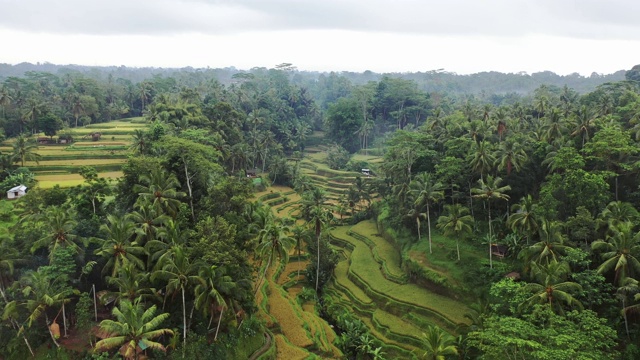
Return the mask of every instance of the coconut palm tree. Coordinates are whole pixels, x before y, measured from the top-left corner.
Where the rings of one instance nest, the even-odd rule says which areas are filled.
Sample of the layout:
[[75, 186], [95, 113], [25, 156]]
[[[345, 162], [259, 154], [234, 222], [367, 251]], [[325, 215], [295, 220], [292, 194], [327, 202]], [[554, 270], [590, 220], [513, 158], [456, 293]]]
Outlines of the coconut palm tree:
[[147, 137], [144, 131], [137, 128], [132, 136], [132, 142], [129, 148], [132, 151], [137, 154], [144, 154], [148, 146], [147, 142]]
[[128, 216], [135, 226], [135, 232], [137, 235], [136, 242], [141, 245], [143, 245], [157, 238], [160, 230], [167, 222], [171, 220], [170, 216], [158, 212], [156, 208], [149, 203], [138, 203], [136, 211], [131, 212]]
[[415, 202], [414, 202], [412, 207], [405, 216], [415, 221], [417, 229], [418, 235], [418, 242], [421, 242], [421, 220], [419, 219], [426, 219], [426, 213], [422, 212], [421, 207], [421, 206], [415, 204]]
[[490, 143], [484, 142], [486, 141], [476, 142], [476, 150], [472, 153], [471, 166], [472, 170], [480, 175], [481, 178], [484, 178], [484, 174], [488, 173], [492, 169], [494, 164], [496, 160], [490, 148]]
[[629, 329], [627, 315], [629, 308], [627, 305], [627, 299], [630, 294], [637, 294], [640, 290], [638, 286], [638, 281], [632, 278], [626, 277], [616, 292], [617, 297], [621, 300], [622, 304], [622, 311], [623, 319], [625, 324], [625, 328], [628, 339], [629, 337]]
[[165, 335], [173, 335], [173, 331], [169, 329], [165, 328], [158, 329], [163, 322], [169, 318], [169, 313], [164, 313], [156, 316], [156, 306], [154, 305], [145, 310], [142, 303], [139, 299], [133, 303], [125, 300], [113, 309], [112, 313], [116, 320], [103, 320], [100, 324], [100, 329], [107, 336], [95, 344], [95, 351], [105, 351], [116, 348], [120, 349], [118, 353], [126, 359], [138, 359], [140, 354], [146, 349], [166, 351], [165, 345], [153, 340]]
[[538, 231], [539, 227], [538, 221], [535, 212], [536, 205], [531, 195], [522, 198], [519, 203], [515, 204], [511, 207], [512, 213], [508, 220], [508, 223], [512, 231], [518, 231], [526, 235], [528, 245], [532, 234], [536, 233]]
[[157, 298], [158, 295], [155, 289], [150, 287], [149, 280], [150, 273], [146, 272], [139, 272], [133, 264], [127, 263], [118, 269], [118, 271], [115, 277], [108, 277], [108, 284], [118, 289], [118, 291], [113, 293], [115, 295], [117, 304], [118, 303], [125, 300], [132, 302], [136, 299], [140, 298], [145, 301]]
[[316, 236], [317, 254], [316, 279], [315, 290], [318, 291], [319, 283], [320, 255], [320, 239], [323, 225], [328, 224], [333, 217], [333, 215], [330, 210], [330, 205], [327, 201], [325, 191], [319, 188], [313, 188], [313, 189], [304, 193], [299, 203], [300, 205], [300, 213], [303, 218], [307, 219], [309, 224], [312, 224]]
[[469, 209], [459, 204], [452, 205], [444, 205], [445, 215], [439, 217], [437, 223], [436, 227], [442, 230], [445, 236], [455, 237], [456, 241], [457, 255], [458, 261], [460, 260], [459, 239], [470, 235], [473, 231], [474, 218], [469, 214]]
[[580, 135], [582, 139], [582, 148], [585, 144], [590, 138], [590, 131], [593, 127], [596, 118], [592, 112], [591, 109], [584, 105], [576, 113], [577, 117], [577, 121], [576, 126], [574, 130], [571, 134], [571, 136], [575, 136]]
[[444, 187], [441, 182], [436, 182], [430, 173], [419, 173], [416, 177], [410, 184], [411, 192], [415, 198], [414, 205], [418, 208], [426, 207], [426, 216], [428, 228], [428, 237], [430, 254], [432, 252], [431, 224], [430, 219], [430, 208], [432, 204], [437, 202], [444, 198]]
[[0, 107], [2, 107], [3, 111], [3, 118], [6, 118], [6, 109], [11, 103], [13, 99], [9, 92], [7, 88], [3, 86], [0, 90]]
[[540, 223], [539, 233], [540, 241], [522, 250], [519, 255], [520, 258], [524, 259], [526, 264], [534, 263], [543, 264], [548, 264], [552, 262], [558, 262], [560, 256], [565, 252], [568, 247], [564, 244], [565, 240], [565, 236], [563, 233], [563, 228], [561, 222], [550, 221], [547, 219], [543, 219]]
[[12, 163], [20, 163], [23, 168], [26, 161], [35, 161], [38, 165], [41, 156], [35, 152], [38, 148], [38, 145], [27, 137], [22, 134], [15, 139], [12, 145], [13, 149], [12, 156]]
[[[263, 280], [265, 278], [268, 270], [272, 264], [273, 258], [277, 256], [281, 262], [287, 264], [289, 257], [289, 251], [295, 246], [295, 239], [289, 236], [290, 229], [277, 219], [277, 220], [269, 222], [266, 227], [260, 231], [258, 236], [259, 240], [259, 244], [256, 249], [256, 253], [261, 257], [267, 259], [265, 270], [262, 276]], [[262, 278], [258, 283], [259, 284], [261, 282]]]
[[583, 290], [579, 284], [573, 282], [565, 281], [566, 277], [570, 271], [569, 265], [565, 262], [551, 262], [544, 265], [533, 263], [533, 272], [539, 283], [528, 283], [524, 289], [534, 294], [521, 305], [528, 306], [540, 303], [547, 304], [554, 310], [563, 313], [562, 303], [582, 309], [582, 304], [569, 293]]
[[208, 328], [211, 328], [211, 324], [215, 313], [215, 305], [221, 308], [215, 335], [214, 340], [215, 341], [219, 332], [221, 322], [224, 315], [224, 311], [228, 306], [223, 294], [228, 294], [234, 290], [236, 286], [231, 277], [227, 275], [224, 267], [218, 267], [214, 265], [202, 267], [199, 271], [199, 275], [202, 280], [195, 288], [195, 305], [196, 309], [201, 310], [205, 316], [209, 315], [210, 317]]
[[59, 247], [68, 247], [76, 253], [82, 252], [77, 243], [78, 236], [72, 233], [77, 223], [75, 219], [75, 212], [72, 210], [68, 210], [61, 207], [52, 206], [47, 208], [44, 212], [35, 217], [42, 222], [45, 230], [45, 235], [34, 242], [31, 248], [32, 252], [44, 247], [48, 247], [50, 261], [52, 261], [54, 254]]
[[[291, 229], [292, 237], [296, 242], [295, 248], [297, 251], [298, 256], [298, 260], [301, 264], [302, 267], [301, 255], [301, 251], [302, 241], [307, 242], [309, 238], [308, 230], [298, 224]], [[298, 268], [297, 272], [297, 276], [299, 279], [300, 268]]]
[[640, 262], [637, 257], [640, 256], [640, 233], [634, 232], [634, 223], [626, 222], [610, 228], [610, 234], [606, 235], [606, 240], [598, 240], [592, 243], [592, 249], [595, 251], [602, 251], [601, 256], [605, 261], [596, 269], [600, 274], [615, 270], [615, 275], [614, 282], [621, 285], [626, 277], [633, 277], [636, 273], [640, 273]]
[[53, 342], [58, 348], [59, 345], [54, 335], [48, 325], [56, 322], [55, 318], [52, 323], [49, 320], [47, 309], [61, 307], [70, 300], [69, 296], [73, 294], [73, 290], [65, 286], [60, 286], [58, 279], [52, 279], [39, 268], [38, 271], [28, 273], [21, 278], [21, 282], [25, 285], [22, 291], [27, 300], [24, 304], [29, 314], [27, 321], [29, 327], [44, 314], [47, 328]]
[[[508, 200], [509, 196], [504, 192], [511, 190], [511, 186], [501, 186], [502, 178], [488, 175], [486, 181], [481, 178], [478, 181], [479, 187], [471, 189], [474, 197], [486, 200], [488, 211], [488, 219], [489, 237], [493, 236], [492, 232], [491, 215], [491, 200]], [[492, 245], [490, 242], [489, 247], [490, 266], [492, 269]]]
[[152, 282], [158, 279], [166, 281], [166, 291], [167, 295], [181, 292], [183, 316], [183, 345], [186, 345], [187, 330], [186, 311], [186, 302], [185, 295], [187, 288], [195, 284], [201, 283], [202, 279], [196, 274], [200, 265], [192, 263], [186, 253], [184, 247], [177, 245], [172, 247], [170, 251], [159, 259], [156, 270], [152, 273], [151, 278]]
[[180, 203], [179, 199], [186, 196], [186, 193], [176, 190], [180, 185], [176, 177], [173, 173], [167, 173], [163, 168], [154, 168], [150, 174], [141, 174], [140, 181], [143, 185], [137, 184], [134, 189], [139, 193], [139, 201], [149, 200], [159, 211], [162, 211], [174, 218], [177, 214], [177, 209]]
[[425, 351], [422, 356], [423, 359], [430, 360], [445, 360], [448, 356], [457, 355], [458, 353], [455, 343], [455, 338], [437, 326], [429, 326], [426, 332], [422, 334], [423, 347]]
[[498, 170], [506, 170], [507, 176], [510, 175], [512, 170], [519, 171], [528, 158], [522, 145], [514, 140], [509, 140], [501, 143], [497, 151], [497, 164]]
[[640, 219], [640, 214], [630, 203], [618, 201], [611, 201], [599, 215], [596, 221], [596, 227], [600, 229], [604, 228], [608, 230], [615, 228], [621, 224], [628, 222], [635, 223]]
[[99, 239], [102, 245], [101, 248], [96, 250], [95, 254], [108, 259], [102, 271], [103, 276], [111, 270], [111, 276], [115, 276], [119, 269], [125, 265], [130, 264], [141, 270], [145, 269], [144, 262], [140, 257], [145, 254], [145, 249], [133, 240], [135, 233], [134, 224], [127, 217], [110, 214], [107, 217], [108, 224], [102, 224], [99, 230], [105, 234], [105, 239]]

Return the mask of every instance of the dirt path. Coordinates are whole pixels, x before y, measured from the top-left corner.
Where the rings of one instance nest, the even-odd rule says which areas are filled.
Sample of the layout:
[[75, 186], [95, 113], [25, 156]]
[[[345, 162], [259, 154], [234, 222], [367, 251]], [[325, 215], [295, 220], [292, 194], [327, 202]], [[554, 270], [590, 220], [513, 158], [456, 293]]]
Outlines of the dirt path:
[[265, 344], [251, 355], [248, 360], [255, 360], [257, 359], [266, 352], [268, 351], [271, 346], [272, 340], [270, 335], [268, 332], [264, 332], [265, 340]]

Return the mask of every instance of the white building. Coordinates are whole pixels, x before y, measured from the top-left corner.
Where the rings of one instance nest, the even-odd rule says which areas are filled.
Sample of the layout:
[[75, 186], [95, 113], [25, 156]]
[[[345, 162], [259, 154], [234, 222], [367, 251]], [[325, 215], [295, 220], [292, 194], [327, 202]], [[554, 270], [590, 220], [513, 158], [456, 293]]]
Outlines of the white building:
[[7, 191], [7, 199], [16, 199], [25, 195], [26, 193], [27, 187], [23, 185], [19, 185], [15, 187], [14, 187]]

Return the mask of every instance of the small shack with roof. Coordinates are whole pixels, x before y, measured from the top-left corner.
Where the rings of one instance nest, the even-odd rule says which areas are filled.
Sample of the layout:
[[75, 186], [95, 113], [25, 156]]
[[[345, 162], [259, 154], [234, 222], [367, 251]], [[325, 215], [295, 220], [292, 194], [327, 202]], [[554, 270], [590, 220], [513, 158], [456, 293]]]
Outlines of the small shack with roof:
[[26, 193], [27, 187], [24, 185], [19, 185], [12, 188], [7, 191], [7, 199], [11, 200], [19, 198], [25, 195]]

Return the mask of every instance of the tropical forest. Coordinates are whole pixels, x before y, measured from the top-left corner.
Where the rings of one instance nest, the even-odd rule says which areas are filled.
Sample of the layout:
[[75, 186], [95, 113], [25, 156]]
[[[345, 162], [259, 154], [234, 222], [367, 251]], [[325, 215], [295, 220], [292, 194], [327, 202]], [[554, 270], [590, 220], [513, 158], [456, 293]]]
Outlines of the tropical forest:
[[608, 75], [507, 74], [492, 72], [464, 75], [439, 71], [416, 73], [303, 72], [290, 63], [249, 69], [89, 67], [23, 63], [0, 68], [0, 359], [355, 359], [359, 360], [404, 359], [536, 359], [640, 359], [640, 65]]

